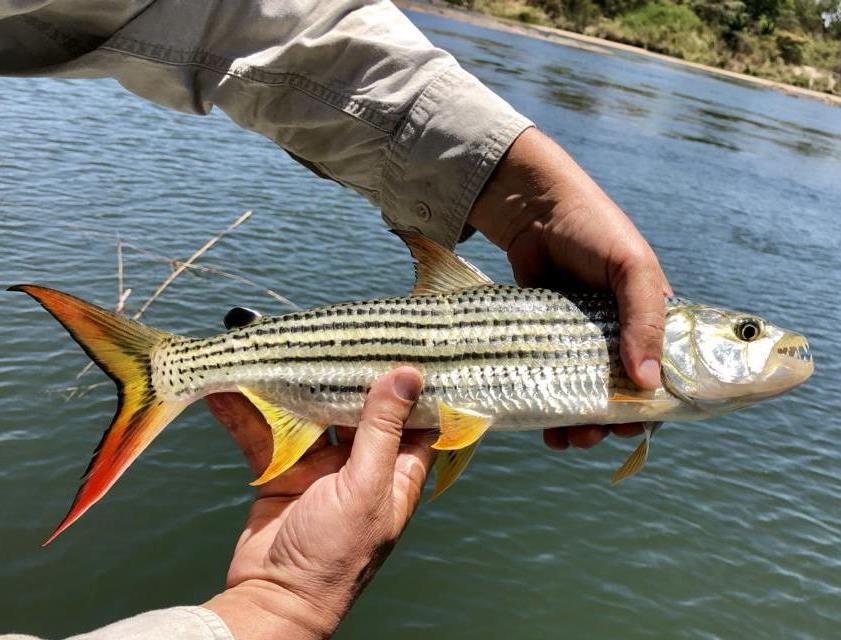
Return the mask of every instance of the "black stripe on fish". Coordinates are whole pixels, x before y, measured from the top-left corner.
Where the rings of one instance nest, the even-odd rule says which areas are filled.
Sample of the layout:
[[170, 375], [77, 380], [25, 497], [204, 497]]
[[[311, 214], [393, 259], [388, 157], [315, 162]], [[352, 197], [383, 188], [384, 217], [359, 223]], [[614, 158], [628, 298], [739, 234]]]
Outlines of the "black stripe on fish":
[[[200, 366], [204, 370], [264, 364], [270, 365], [281, 364], [294, 364], [316, 362], [410, 362], [422, 363], [455, 362], [467, 360], [487, 361], [507, 359], [511, 360], [524, 359], [533, 360], [538, 359], [543, 360], [553, 357], [567, 357], [568, 350], [550, 351], [471, 352], [449, 355], [403, 353], [383, 353], [348, 355], [322, 354], [278, 357], [265, 357], [241, 360], [232, 362], [210, 363]], [[187, 374], [196, 370], [188, 368], [184, 370]]]

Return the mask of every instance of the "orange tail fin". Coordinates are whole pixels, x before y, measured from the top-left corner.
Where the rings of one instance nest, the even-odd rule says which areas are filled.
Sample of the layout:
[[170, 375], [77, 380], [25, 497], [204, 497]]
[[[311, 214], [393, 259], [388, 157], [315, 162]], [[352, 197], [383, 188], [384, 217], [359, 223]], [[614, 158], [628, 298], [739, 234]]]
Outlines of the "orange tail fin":
[[85, 302], [73, 296], [47, 288], [31, 285], [16, 285], [8, 290], [25, 292], [35, 299], [61, 323], [92, 359], [116, 384], [118, 391], [118, 408], [110, 426], [104, 434], [83, 477], [83, 482], [66, 517], [43, 544], [47, 545], [78, 519], [106, 493], [128, 467], [148, 445], [184, 408], [184, 404], [165, 401], [156, 394], [151, 377], [151, 356], [153, 349], [170, 335], [158, 331]]

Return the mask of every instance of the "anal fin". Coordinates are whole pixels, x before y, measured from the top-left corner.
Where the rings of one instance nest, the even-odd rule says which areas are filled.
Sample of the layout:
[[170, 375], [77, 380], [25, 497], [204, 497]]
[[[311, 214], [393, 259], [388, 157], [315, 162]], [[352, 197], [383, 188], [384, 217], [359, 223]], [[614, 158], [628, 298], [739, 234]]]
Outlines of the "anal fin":
[[615, 473], [611, 480], [611, 484], [614, 485], [640, 472], [646, 464], [650, 449], [651, 440], [654, 434], [663, 422], [646, 422], [644, 425], [644, 438], [632, 453]]
[[435, 499], [450, 487], [458, 478], [467, 466], [472, 458], [478, 446], [480, 441], [477, 441], [472, 444], [459, 450], [444, 450], [439, 452], [435, 465], [436, 475], [436, 484], [433, 492], [429, 499], [430, 501]]
[[327, 424], [319, 424], [272, 403], [246, 387], [237, 388], [250, 400], [265, 418], [272, 432], [273, 450], [271, 462], [260, 477], [250, 483], [253, 486], [261, 485], [275, 478], [297, 462], [300, 458], [316, 441], [326, 428]]
[[440, 434], [438, 440], [431, 446], [436, 450], [459, 450], [474, 444], [484, 435], [492, 422], [491, 418], [470, 410], [453, 408], [439, 400], [438, 405]]

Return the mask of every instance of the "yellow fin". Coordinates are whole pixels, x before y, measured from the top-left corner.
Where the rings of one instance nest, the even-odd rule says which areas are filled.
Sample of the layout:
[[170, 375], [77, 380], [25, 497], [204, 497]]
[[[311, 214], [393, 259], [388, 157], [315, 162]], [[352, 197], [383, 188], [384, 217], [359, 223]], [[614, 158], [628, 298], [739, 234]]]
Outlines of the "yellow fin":
[[440, 401], [438, 402], [440, 433], [438, 440], [431, 446], [436, 450], [456, 450], [465, 448], [475, 443], [484, 435], [491, 423], [491, 418], [467, 409], [455, 409]]
[[651, 439], [656, 431], [662, 423], [660, 422], [645, 422], [644, 427], [645, 431], [643, 440], [615, 473], [611, 480], [611, 484], [614, 485], [636, 474], [644, 468], [649, 454]]
[[260, 477], [250, 483], [253, 486], [261, 485], [275, 478], [297, 462], [300, 458], [315, 442], [326, 428], [326, 424], [319, 424], [297, 415], [286, 409], [275, 405], [263, 399], [253, 391], [245, 387], [238, 387], [239, 391], [245, 395], [257, 408], [265, 418], [271, 428], [273, 443], [273, 452], [271, 462]]
[[436, 475], [436, 484], [433, 493], [429, 499], [431, 501], [438, 497], [454, 483], [468, 465], [479, 445], [479, 440], [472, 444], [459, 450], [447, 450], [439, 452], [435, 465]]
[[398, 230], [393, 230], [407, 245], [416, 262], [415, 267], [416, 280], [412, 295], [425, 295], [446, 293], [472, 287], [493, 284], [493, 281], [471, 264], [440, 245], [417, 232]]
[[608, 399], [608, 403], [649, 403], [653, 401], [652, 392], [640, 392], [642, 395], [631, 395], [614, 392]]

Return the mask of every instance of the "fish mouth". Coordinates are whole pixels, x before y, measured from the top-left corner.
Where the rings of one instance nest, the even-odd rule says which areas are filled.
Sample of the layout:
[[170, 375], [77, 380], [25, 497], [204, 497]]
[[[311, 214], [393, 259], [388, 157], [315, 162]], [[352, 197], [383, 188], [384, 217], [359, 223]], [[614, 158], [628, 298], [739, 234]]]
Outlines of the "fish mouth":
[[765, 393], [770, 396], [777, 395], [789, 390], [805, 382], [814, 373], [814, 365], [810, 347], [806, 338], [797, 334], [786, 334], [774, 345], [769, 362], [772, 368], [770, 375], [764, 380]]
[[805, 362], [813, 365], [811, 352], [809, 344], [806, 338], [802, 336], [794, 334], [789, 334], [780, 339], [774, 347], [774, 352], [779, 356], [786, 358], [792, 358], [798, 361]]

